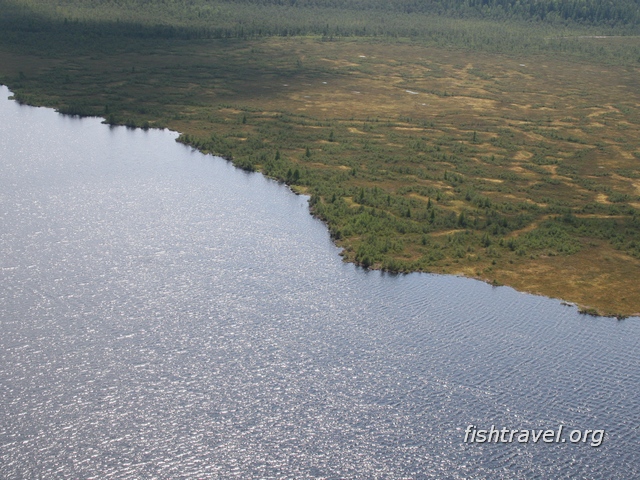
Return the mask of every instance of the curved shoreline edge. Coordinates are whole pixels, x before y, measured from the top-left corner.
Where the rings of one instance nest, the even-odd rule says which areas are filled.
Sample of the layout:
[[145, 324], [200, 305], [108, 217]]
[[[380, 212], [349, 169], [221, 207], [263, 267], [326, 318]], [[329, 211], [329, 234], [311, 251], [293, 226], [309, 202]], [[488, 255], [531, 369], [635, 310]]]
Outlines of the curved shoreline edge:
[[[364, 265], [356, 260], [350, 260], [343, 255], [344, 247], [338, 244], [331, 232], [328, 222], [314, 211], [313, 205], [309, 202], [309, 214], [322, 222], [329, 233], [332, 243], [342, 250], [340, 254], [344, 262], [351, 263], [366, 270], [374, 270], [396, 274], [422, 273], [432, 275], [445, 275], [471, 279], [483, 282], [494, 287], [507, 287], [522, 293], [557, 300], [564, 306], [576, 308], [579, 314], [594, 317], [615, 318], [619, 320], [630, 318], [640, 318], [640, 312], [626, 314], [611, 312], [578, 302], [574, 302], [567, 298], [552, 296], [529, 289], [518, 288], [507, 283], [500, 283], [482, 276], [453, 272], [441, 272], [425, 270], [398, 271], [384, 268], [380, 265]], [[108, 118], [97, 115], [86, 115], [66, 113], [57, 108], [44, 105], [36, 105], [22, 102], [15, 98], [9, 85], [0, 84], [8, 89], [9, 95], [8, 99], [16, 102], [20, 105], [37, 108], [50, 108], [60, 115], [85, 118], [99, 118], [106, 127], [121, 127], [144, 130], [155, 129], [171, 131], [177, 134], [175, 141], [202, 154], [217, 157], [230, 163], [237, 169], [252, 173], [258, 173], [265, 177], [286, 186], [293, 194], [309, 196], [309, 201], [312, 197], [300, 189], [296, 189], [295, 185], [284, 180], [269, 175], [259, 169], [248, 169], [237, 163], [233, 157], [202, 150], [185, 139], [188, 134], [165, 127], [154, 127], [149, 125], [141, 126], [134, 126], [123, 123], [110, 123]]]

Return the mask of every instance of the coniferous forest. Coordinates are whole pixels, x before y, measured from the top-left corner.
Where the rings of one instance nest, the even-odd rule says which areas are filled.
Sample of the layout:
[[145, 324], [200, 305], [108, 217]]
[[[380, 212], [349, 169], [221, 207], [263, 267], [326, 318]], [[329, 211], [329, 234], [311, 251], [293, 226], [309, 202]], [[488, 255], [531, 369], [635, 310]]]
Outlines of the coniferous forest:
[[640, 312], [640, 294], [637, 283], [640, 259], [640, 0], [401, 0], [393, 2], [378, 0], [102, 0], [0, 0], [0, 79], [22, 103], [52, 106], [64, 114], [102, 116], [108, 124], [142, 128], [169, 128], [181, 132], [179, 141], [205, 152], [223, 156], [243, 169], [262, 172], [309, 196], [313, 213], [324, 220], [346, 259], [367, 267], [399, 272], [420, 271], [460, 274], [578, 302], [586, 312], [625, 315]]

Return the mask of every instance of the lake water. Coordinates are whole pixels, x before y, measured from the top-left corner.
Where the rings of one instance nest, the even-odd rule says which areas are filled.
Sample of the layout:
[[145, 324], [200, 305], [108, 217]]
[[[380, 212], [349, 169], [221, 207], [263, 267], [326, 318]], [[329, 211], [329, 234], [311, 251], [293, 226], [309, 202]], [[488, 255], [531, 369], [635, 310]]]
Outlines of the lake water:
[[[0, 86], [0, 478], [640, 478], [640, 318], [621, 320], [583, 316], [561, 302], [463, 278], [421, 274], [399, 276], [365, 271], [342, 261], [323, 224], [309, 216], [307, 200], [273, 181], [237, 170], [222, 159], [202, 155], [174, 142], [175, 132], [109, 128], [96, 119], [79, 119], [9, 101], [7, 88]], [[605, 429], [606, 437], [597, 449], [586, 443], [464, 443], [465, 429], [470, 423], [480, 428], [541, 429]]]

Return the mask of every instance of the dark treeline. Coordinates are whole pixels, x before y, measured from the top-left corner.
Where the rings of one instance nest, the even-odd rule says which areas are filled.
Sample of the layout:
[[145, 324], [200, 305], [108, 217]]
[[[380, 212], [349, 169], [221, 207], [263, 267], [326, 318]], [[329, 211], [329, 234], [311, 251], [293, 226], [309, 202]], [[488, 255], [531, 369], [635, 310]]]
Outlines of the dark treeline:
[[449, 46], [500, 53], [569, 53], [616, 63], [627, 63], [638, 59], [637, 52], [616, 45], [594, 46], [580, 40], [580, 36], [607, 35], [635, 35], [640, 24], [639, 0], [606, 1], [602, 0], [463, 0], [400, 0], [393, 2], [382, 0], [241, 0], [233, 2], [222, 0], [103, 0], [99, 2], [84, 0], [49, 1], [41, 0], [0, 0], [0, 43], [10, 44], [25, 51], [37, 50], [42, 54], [54, 54], [62, 49], [66, 51], [89, 48], [94, 51], [109, 51], [121, 44], [126, 48], [127, 38], [144, 39], [216, 39], [314, 35], [327, 40], [348, 37], [383, 38], [402, 38], [433, 46]]
[[189, 1], [167, 0], [160, 1], [148, 0], [103, 0], [98, 2], [87, 0], [70, 0], [62, 2], [39, 0], [9, 0], [1, 3], [33, 9], [42, 9], [60, 12], [69, 11], [81, 15], [108, 10], [112, 12], [154, 9], [158, 13], [162, 11], [173, 14], [175, 18], [212, 18], [227, 8], [238, 8], [242, 10], [244, 6], [281, 7], [301, 9], [326, 9], [364, 12], [369, 11], [407, 13], [437, 14], [460, 18], [482, 18], [497, 19], [516, 18], [524, 20], [555, 22], [570, 22], [595, 25], [638, 25], [640, 21], [640, 0], [394, 0], [258, 0], [193, 0]]
[[123, 34], [144, 37], [212, 38], [285, 35], [365, 36], [428, 37], [453, 28], [448, 20], [490, 20], [495, 27], [495, 20], [515, 22], [538, 23], [541, 28], [546, 25], [577, 27], [599, 27], [633, 32], [640, 23], [640, 0], [398, 0], [393, 2], [386, 0], [218, 0], [103, 0], [98, 2], [87, 0], [49, 1], [41, 0], [0, 0], [0, 19], [3, 31], [53, 31], [70, 32], [85, 29], [97, 34]]
[[502, 19], [515, 17], [525, 20], [548, 21], [554, 22], [567, 21], [597, 25], [637, 25], [640, 21], [640, 2], [636, 0], [471, 0], [399, 0], [391, 2], [387, 0], [241, 0], [237, 3], [245, 3], [265, 5], [289, 5], [301, 7], [328, 8], [366, 11], [370, 10], [389, 11], [407, 13], [423, 13], [445, 15], [456, 17], [472, 17]]

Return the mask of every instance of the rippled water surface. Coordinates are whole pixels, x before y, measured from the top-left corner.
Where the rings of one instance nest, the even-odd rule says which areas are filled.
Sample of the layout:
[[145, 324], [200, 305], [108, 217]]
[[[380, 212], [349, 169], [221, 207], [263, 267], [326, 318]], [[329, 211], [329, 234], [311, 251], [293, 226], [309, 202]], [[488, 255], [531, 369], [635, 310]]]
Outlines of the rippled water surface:
[[[109, 128], [96, 119], [72, 118], [6, 101], [9, 92], [2, 86], [0, 96], [0, 478], [311, 478], [640, 478], [640, 319], [615, 320], [583, 316], [560, 302], [462, 278], [419, 274], [391, 276], [343, 264], [323, 225], [308, 214], [307, 199], [259, 175], [240, 172], [221, 159], [196, 153], [174, 142], [176, 133]], [[606, 429], [607, 435], [599, 449], [585, 444], [464, 444], [464, 429], [468, 424], [514, 428]]]

